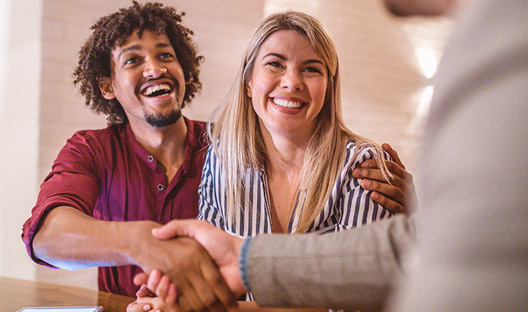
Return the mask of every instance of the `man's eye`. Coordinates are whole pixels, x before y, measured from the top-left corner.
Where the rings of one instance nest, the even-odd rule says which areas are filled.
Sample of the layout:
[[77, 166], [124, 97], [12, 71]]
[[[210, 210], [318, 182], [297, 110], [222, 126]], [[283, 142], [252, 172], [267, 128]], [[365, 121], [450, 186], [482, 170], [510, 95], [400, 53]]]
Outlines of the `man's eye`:
[[174, 57], [175, 56], [171, 53], [163, 53], [162, 55], [161, 53], [160, 59], [173, 59]]
[[126, 65], [130, 64], [134, 64], [138, 62], [138, 59], [136, 58], [129, 58], [125, 60], [124, 64]]

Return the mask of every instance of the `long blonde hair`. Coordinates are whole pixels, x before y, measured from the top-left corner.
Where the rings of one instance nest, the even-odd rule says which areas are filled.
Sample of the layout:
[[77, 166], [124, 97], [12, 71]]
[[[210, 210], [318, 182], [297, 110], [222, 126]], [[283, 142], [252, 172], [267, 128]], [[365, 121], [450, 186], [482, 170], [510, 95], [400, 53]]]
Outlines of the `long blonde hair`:
[[226, 189], [227, 219], [228, 223], [236, 214], [236, 209], [240, 209], [245, 213], [249, 213], [241, 203], [241, 196], [245, 193], [247, 170], [262, 170], [268, 157], [258, 119], [246, 91], [251, 77], [257, 55], [261, 46], [270, 35], [281, 30], [295, 30], [307, 38], [317, 53], [321, 56], [328, 71], [328, 80], [324, 106], [316, 119], [315, 130], [308, 144], [301, 173], [300, 192], [301, 196], [295, 212], [299, 216], [296, 232], [305, 232], [320, 213], [329, 197], [343, 165], [348, 141], [352, 138], [356, 145], [356, 154], [360, 145], [367, 143], [374, 147], [378, 164], [388, 180], [390, 175], [383, 161], [381, 148], [375, 143], [354, 133], [346, 127], [342, 119], [338, 56], [333, 42], [320, 22], [310, 15], [294, 11], [289, 11], [271, 15], [261, 22], [248, 45], [234, 84], [227, 96], [211, 118], [217, 117], [214, 127], [209, 126], [209, 133], [214, 151], [222, 165]]

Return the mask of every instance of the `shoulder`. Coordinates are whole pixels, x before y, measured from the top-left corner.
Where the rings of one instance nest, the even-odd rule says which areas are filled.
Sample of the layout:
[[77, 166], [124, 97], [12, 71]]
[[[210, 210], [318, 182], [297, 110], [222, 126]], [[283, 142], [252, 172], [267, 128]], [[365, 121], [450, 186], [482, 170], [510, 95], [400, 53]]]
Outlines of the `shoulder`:
[[202, 121], [197, 121], [188, 119], [184, 117], [188, 131], [188, 136], [189, 140], [188, 143], [193, 145], [195, 151], [199, 152], [204, 153], [209, 145], [209, 141], [207, 133], [207, 123]]
[[185, 117], [184, 118], [184, 119], [188, 128], [195, 132], [197, 134], [206, 133], [207, 129], [207, 123], [202, 121], [192, 120]]
[[71, 146], [78, 146], [76, 147], [87, 146], [94, 147], [99, 145], [100, 146], [105, 147], [110, 145], [114, 145], [116, 141], [122, 141], [123, 137], [127, 136], [126, 124], [122, 124], [118, 125], [109, 125], [103, 129], [98, 129], [80, 130], [74, 133], [72, 137], [67, 141], [66, 147]]
[[358, 144], [352, 139], [347, 142], [346, 148], [346, 156], [345, 163], [353, 163], [354, 167], [360, 163], [368, 159], [378, 159], [381, 157], [386, 160], [393, 160], [388, 153], [379, 147], [366, 142]]

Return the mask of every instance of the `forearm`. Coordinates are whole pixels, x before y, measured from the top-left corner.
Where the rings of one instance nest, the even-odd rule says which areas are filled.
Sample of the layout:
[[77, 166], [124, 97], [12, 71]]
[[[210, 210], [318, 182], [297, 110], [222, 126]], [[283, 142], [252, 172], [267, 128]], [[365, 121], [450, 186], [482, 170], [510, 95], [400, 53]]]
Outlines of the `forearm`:
[[405, 216], [396, 216], [391, 219], [377, 222], [360, 228], [337, 233], [319, 235], [309, 234], [295, 235], [294, 237], [282, 235], [260, 235], [254, 238], [250, 245], [247, 271], [250, 289], [260, 306], [278, 306], [301, 307], [317, 306], [326, 308], [365, 309], [380, 309], [387, 298], [397, 277], [401, 275], [407, 249], [414, 244], [414, 227]]
[[140, 243], [139, 234], [148, 233], [151, 228], [158, 226], [156, 222], [148, 221], [126, 222], [103, 221], [91, 217], [71, 207], [64, 206], [55, 208], [48, 213], [33, 240], [33, 249], [36, 256], [42, 260], [60, 268], [71, 270], [95, 266], [114, 266], [130, 264], [138, 264], [136, 252]]

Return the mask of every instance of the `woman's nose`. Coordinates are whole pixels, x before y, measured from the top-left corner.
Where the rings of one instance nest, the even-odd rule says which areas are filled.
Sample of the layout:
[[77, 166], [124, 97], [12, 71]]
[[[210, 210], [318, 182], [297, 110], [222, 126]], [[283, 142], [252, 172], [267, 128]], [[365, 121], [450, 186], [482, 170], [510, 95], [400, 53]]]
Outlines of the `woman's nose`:
[[287, 88], [295, 91], [302, 90], [304, 85], [302, 74], [296, 70], [292, 70], [288, 69], [289, 70], [286, 70], [281, 80], [281, 85], [283, 88]]

